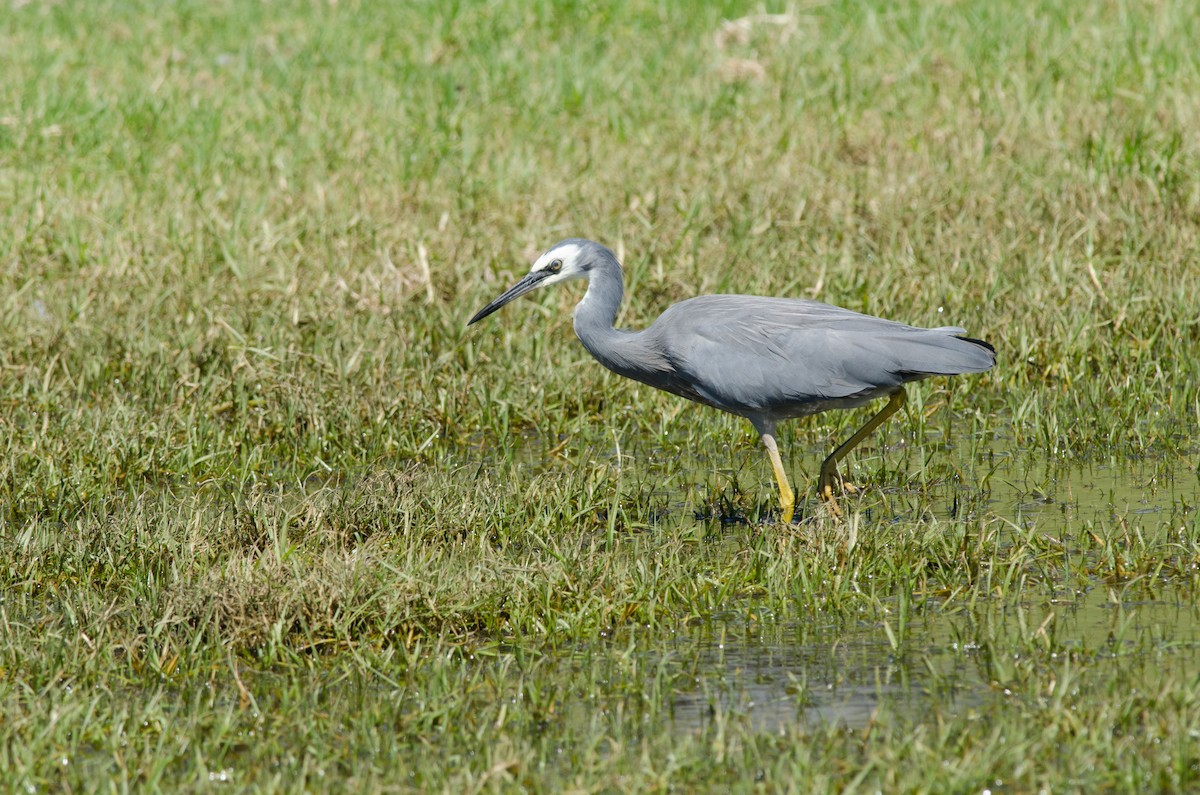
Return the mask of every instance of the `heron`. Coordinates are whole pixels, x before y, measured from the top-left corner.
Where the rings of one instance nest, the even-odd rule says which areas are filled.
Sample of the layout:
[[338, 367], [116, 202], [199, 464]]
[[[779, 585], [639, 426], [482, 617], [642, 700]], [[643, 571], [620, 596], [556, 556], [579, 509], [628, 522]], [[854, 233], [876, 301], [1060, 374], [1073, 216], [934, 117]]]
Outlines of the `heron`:
[[475, 324], [519, 297], [541, 287], [573, 280], [587, 280], [587, 291], [574, 309], [573, 328], [588, 353], [614, 373], [702, 404], [746, 418], [761, 436], [778, 486], [783, 524], [791, 524], [796, 500], [775, 440], [778, 422], [816, 414], [829, 410], [857, 408], [887, 396], [887, 403], [822, 462], [817, 495], [840, 517], [834, 486], [851, 491], [838, 472], [838, 464], [855, 447], [906, 404], [906, 383], [929, 377], [985, 372], [995, 364], [995, 349], [987, 342], [967, 336], [960, 327], [919, 328], [808, 299], [743, 295], [703, 295], [672, 304], [648, 327], [639, 331], [614, 327], [624, 291], [622, 266], [612, 251], [597, 242], [571, 237], [556, 244], [535, 260], [528, 274], [476, 313], [467, 324]]

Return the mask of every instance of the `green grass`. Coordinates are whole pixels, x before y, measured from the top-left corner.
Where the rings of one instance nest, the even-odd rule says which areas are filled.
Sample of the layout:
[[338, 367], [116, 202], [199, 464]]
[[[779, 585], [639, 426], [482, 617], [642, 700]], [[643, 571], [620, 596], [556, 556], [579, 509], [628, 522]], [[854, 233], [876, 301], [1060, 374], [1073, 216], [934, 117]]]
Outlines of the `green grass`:
[[[0, 770], [10, 791], [303, 790], [1169, 791], [1200, 787], [1200, 537], [1196, 434], [1200, 427], [1200, 138], [1200, 16], [1189, 3], [839, 3], [791, 5], [768, 21], [752, 3], [342, 3], [15, 3], [0, 19], [0, 627]], [[997, 345], [993, 372], [917, 386], [907, 409], [846, 463], [867, 493], [848, 504], [851, 521], [778, 526], [771, 472], [747, 423], [609, 375], [572, 339], [572, 288], [528, 298], [468, 331], [465, 320], [524, 271], [537, 252], [568, 234], [598, 238], [622, 254], [630, 297], [621, 322], [644, 326], [672, 301], [716, 291], [808, 296], [922, 325], [960, 324]], [[784, 459], [803, 495], [822, 456], [863, 417], [843, 412], [784, 427]], [[808, 710], [857, 687], [878, 707], [869, 720], [812, 720]], [[797, 720], [757, 724], [751, 684], [795, 706]], [[746, 678], [767, 650], [787, 663]], [[866, 643], [858, 668], [837, 650]]]

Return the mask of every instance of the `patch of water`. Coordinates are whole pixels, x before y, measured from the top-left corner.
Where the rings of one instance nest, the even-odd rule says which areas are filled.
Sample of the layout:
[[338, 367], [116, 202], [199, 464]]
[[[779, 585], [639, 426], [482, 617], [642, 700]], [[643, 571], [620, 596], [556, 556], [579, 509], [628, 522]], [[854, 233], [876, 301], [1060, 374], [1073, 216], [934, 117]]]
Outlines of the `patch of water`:
[[[633, 630], [618, 634], [609, 642], [639, 656], [645, 668], [665, 668], [670, 687], [670, 718], [675, 732], [703, 732], [734, 722], [758, 732], [782, 732], [796, 726], [813, 729], [831, 725], [854, 729], [866, 727], [882, 712], [906, 721], [936, 712], [943, 717], [986, 712], [989, 703], [1012, 696], [991, 657], [998, 654], [1017, 662], [1027, 652], [1019, 637], [1026, 632], [1011, 605], [995, 603], [971, 614], [934, 612], [908, 626], [906, 639], [897, 646], [881, 623], [820, 628], [757, 627], [741, 622], [712, 622], [669, 637]], [[1033, 626], [1044, 625], [1053, 613], [1054, 635], [1064, 654], [1076, 655], [1099, 675], [1121, 666], [1150, 664], [1158, 670], [1200, 671], [1200, 605], [1187, 600], [1125, 600], [1108, 588], [1096, 587], [1071, 599], [1053, 600], [1029, 609]]]
[[722, 638], [689, 638], [697, 674], [694, 688], [677, 692], [673, 705], [674, 727], [680, 731], [702, 731], [730, 718], [741, 721], [756, 731], [778, 732], [797, 724], [811, 728], [832, 724], [856, 729], [869, 724], [884, 704], [897, 713], [916, 715], [927, 710], [936, 698], [943, 712], [951, 712], [979, 704], [981, 683], [968, 675], [964, 681], [932, 691], [924, 681], [927, 677], [903, 657], [895, 654], [883, 631], [861, 630], [830, 632], [824, 637], [795, 645], [777, 640], [765, 641], [725, 634]]
[[[1034, 605], [988, 604], [977, 614], [927, 612], [909, 626], [903, 643], [897, 646], [883, 625], [832, 626], [820, 632], [808, 627], [789, 638], [786, 626], [769, 630], [716, 622], [667, 640], [646, 638], [638, 642], [646, 656], [669, 654], [674, 667], [688, 675], [677, 678], [671, 709], [676, 731], [703, 731], [734, 719], [759, 732], [832, 725], [861, 729], [882, 712], [914, 720], [933, 711], [947, 717], [967, 711], [985, 712], [990, 701], [1010, 697], [993, 655], [1019, 657], [1030, 626], [1052, 626], [1054, 641], [1064, 654], [1083, 654], [1096, 676], [1127, 666], [1145, 666], [1150, 656], [1154, 670], [1200, 671], [1200, 594], [1164, 587], [1167, 598], [1146, 599], [1144, 589], [1129, 593], [1097, 579], [1086, 585], [1045, 583], [1046, 601]], [[994, 456], [976, 485], [947, 486], [937, 494], [946, 516], [953, 516], [958, 490], [975, 493], [975, 513], [985, 510], [1020, 527], [1070, 542], [1071, 538], [1096, 529], [1126, 527], [1130, 531], [1171, 529], [1188, 535], [1197, 521], [1200, 485], [1195, 466], [1188, 460], [1141, 459], [1078, 463], [1044, 462], [1031, 465], [1026, 455]], [[904, 521], [907, 501], [891, 492], [880, 510], [899, 510], [895, 521]], [[1020, 609], [1030, 613], [1022, 623], [1013, 614]]]

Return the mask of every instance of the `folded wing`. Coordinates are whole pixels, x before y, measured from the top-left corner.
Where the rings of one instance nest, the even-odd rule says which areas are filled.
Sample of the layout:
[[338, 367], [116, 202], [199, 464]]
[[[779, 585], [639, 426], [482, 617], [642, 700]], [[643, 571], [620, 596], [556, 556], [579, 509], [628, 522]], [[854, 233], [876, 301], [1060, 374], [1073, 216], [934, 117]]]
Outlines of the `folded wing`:
[[809, 300], [716, 295], [692, 299], [670, 307], [645, 333], [702, 401], [731, 410], [797, 415], [839, 406], [856, 405], [893, 390], [903, 383], [930, 376], [986, 371], [995, 364], [994, 350], [986, 343], [962, 336], [966, 332], [959, 327], [918, 328]]

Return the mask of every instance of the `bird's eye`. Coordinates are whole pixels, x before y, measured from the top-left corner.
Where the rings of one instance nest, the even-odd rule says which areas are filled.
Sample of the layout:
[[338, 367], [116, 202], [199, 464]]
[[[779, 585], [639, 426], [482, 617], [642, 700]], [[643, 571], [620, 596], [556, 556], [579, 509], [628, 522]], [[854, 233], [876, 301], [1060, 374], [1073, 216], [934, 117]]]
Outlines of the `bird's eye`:
[[556, 273], [560, 272], [563, 266], [563, 263], [561, 259], [555, 259], [549, 264], [548, 269], [551, 273]]

